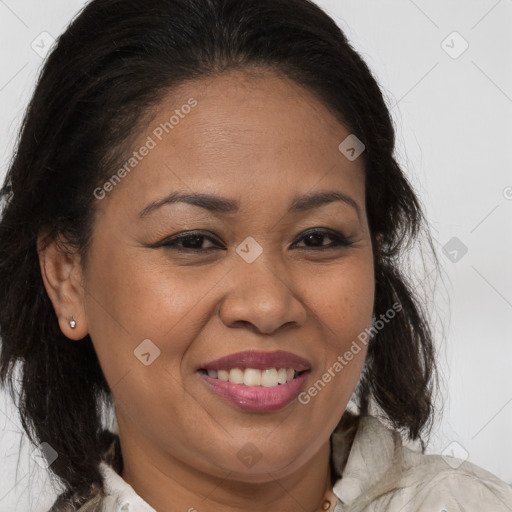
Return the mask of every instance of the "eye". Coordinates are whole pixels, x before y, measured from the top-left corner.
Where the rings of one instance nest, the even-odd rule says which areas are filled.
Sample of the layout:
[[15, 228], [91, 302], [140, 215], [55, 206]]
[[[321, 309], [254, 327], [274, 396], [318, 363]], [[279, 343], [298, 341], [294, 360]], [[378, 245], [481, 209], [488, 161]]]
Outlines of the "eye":
[[[220, 244], [212, 237], [200, 232], [187, 232], [187, 233], [174, 236], [166, 240], [158, 245], [165, 247], [175, 248], [180, 251], [191, 251], [204, 252], [216, 249], [221, 249]], [[204, 241], [213, 242], [215, 246], [203, 247]]]
[[[310, 230], [303, 234], [299, 240], [306, 242], [306, 247], [313, 248], [317, 248], [321, 250], [331, 249], [341, 247], [347, 247], [355, 243], [340, 233], [329, 229], [317, 229], [319, 228]], [[326, 245], [321, 242], [327, 238], [331, 239], [333, 243]]]

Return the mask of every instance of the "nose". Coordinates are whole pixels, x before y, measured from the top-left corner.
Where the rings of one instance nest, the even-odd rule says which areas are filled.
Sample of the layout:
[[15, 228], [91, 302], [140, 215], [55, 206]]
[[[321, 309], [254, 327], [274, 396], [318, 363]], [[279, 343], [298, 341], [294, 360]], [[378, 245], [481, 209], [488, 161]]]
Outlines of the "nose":
[[248, 263], [242, 259], [236, 262], [236, 266], [229, 275], [229, 289], [220, 306], [220, 317], [225, 325], [232, 328], [247, 327], [258, 333], [265, 334], [272, 334], [286, 326], [293, 326], [297, 327], [303, 324], [306, 318], [306, 308], [297, 293], [296, 284], [291, 277], [291, 273], [282, 266], [271, 265], [261, 256], [252, 263]]

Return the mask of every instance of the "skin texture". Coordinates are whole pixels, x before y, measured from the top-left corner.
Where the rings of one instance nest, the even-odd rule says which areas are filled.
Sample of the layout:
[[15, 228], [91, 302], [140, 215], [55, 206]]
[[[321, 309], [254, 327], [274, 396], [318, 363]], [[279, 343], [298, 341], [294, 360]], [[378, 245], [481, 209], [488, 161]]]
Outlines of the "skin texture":
[[[337, 148], [350, 133], [323, 104], [299, 85], [268, 70], [257, 73], [232, 71], [181, 86], [161, 103], [151, 121], [140, 132], [131, 152], [141, 147], [156, 128], [192, 97], [198, 104], [159, 142], [137, 165], [106, 198], [95, 201], [98, 212], [85, 272], [76, 253], [67, 256], [55, 242], [40, 248], [41, 271], [63, 333], [74, 341], [90, 335], [115, 401], [124, 463], [123, 478], [156, 510], [260, 511], [271, 507], [279, 511], [316, 510], [329, 483], [329, 437], [343, 413], [358, 380], [366, 354], [364, 349], [306, 405], [295, 400], [282, 409], [266, 413], [242, 411], [212, 392], [196, 370], [201, 364], [241, 350], [289, 351], [307, 359], [312, 366], [303, 390], [312, 385], [371, 323], [374, 298], [374, 275], [372, 247], [365, 209], [364, 158], [349, 161]], [[208, 193], [239, 201], [241, 210], [223, 214], [183, 203], [167, 204], [141, 219], [137, 216], [144, 207], [174, 191]], [[360, 210], [338, 200], [300, 213], [286, 213], [295, 195], [335, 190], [353, 198]], [[176, 246], [155, 246], [170, 236], [195, 229], [210, 237], [197, 242], [200, 252]], [[144, 339], [149, 339], [160, 349], [160, 355], [147, 367], [133, 353]], [[329, 234], [311, 239], [302, 235], [313, 227], [334, 230], [354, 242], [349, 247], [335, 246]], [[235, 250], [250, 235], [264, 251], [253, 263], [247, 263]], [[249, 468], [236, 455], [250, 440], [262, 457]], [[78, 322], [75, 330], [68, 327], [71, 316]]]

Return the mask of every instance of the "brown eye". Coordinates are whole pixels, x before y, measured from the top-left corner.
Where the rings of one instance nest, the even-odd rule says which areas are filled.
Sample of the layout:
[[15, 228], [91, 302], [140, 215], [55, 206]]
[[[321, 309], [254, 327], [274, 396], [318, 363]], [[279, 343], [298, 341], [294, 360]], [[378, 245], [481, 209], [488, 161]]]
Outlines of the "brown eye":
[[[204, 252], [221, 248], [218, 242], [213, 238], [202, 233], [188, 232], [190, 233], [182, 234], [167, 239], [158, 246], [169, 248], [175, 248], [181, 251], [191, 251]], [[204, 246], [205, 241], [215, 244], [213, 246], [205, 247]]]
[[[306, 247], [324, 249], [330, 249], [340, 247], [344, 247], [352, 245], [354, 242], [348, 239], [343, 235], [335, 231], [323, 229], [314, 229], [316, 230], [311, 230], [302, 235], [303, 236], [299, 239], [304, 241]], [[327, 245], [322, 242], [326, 239], [329, 239], [333, 242]]]

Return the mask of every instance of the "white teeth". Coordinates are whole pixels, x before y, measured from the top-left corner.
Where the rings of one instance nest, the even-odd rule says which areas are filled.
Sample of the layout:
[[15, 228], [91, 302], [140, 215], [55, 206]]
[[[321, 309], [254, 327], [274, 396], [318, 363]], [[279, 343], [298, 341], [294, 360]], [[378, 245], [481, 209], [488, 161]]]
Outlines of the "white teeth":
[[294, 379], [296, 372], [293, 368], [268, 368], [263, 370], [251, 368], [247, 368], [243, 370], [239, 368], [233, 368], [229, 370], [208, 370], [209, 377], [236, 384], [243, 384], [247, 386], [254, 386], [273, 387], [284, 384]]
[[278, 370], [274, 368], [269, 368], [271, 369], [266, 369], [261, 372], [261, 385], [265, 387], [270, 387], [277, 386], [278, 384]]
[[261, 374], [262, 374], [261, 370], [249, 368], [247, 368], [244, 372], [244, 377], [243, 381], [246, 386], [260, 386], [261, 384]]
[[244, 373], [241, 369], [237, 368], [235, 368], [230, 370], [229, 375], [229, 381], [236, 384], [243, 384], [244, 382]]
[[228, 381], [229, 379], [229, 372], [225, 370], [218, 370], [218, 379], [224, 381]]

